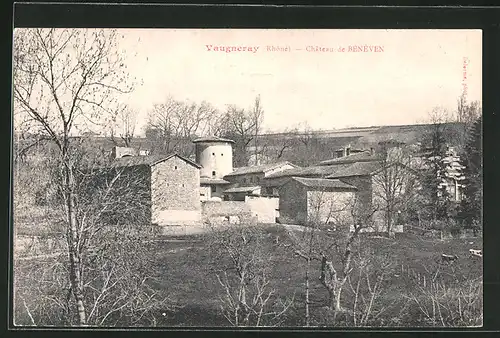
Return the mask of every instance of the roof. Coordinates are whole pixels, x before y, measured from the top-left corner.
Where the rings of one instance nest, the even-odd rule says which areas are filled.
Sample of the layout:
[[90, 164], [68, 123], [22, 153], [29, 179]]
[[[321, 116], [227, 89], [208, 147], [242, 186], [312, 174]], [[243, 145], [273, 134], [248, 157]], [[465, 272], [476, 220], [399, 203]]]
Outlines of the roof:
[[253, 186], [249, 187], [236, 187], [228, 189], [223, 192], [227, 193], [249, 193], [254, 191], [261, 188], [259, 187], [261, 186]]
[[234, 168], [233, 172], [232, 172], [224, 176], [226, 177], [235, 176], [249, 174], [260, 173], [264, 173], [271, 170], [278, 168], [285, 165], [290, 165], [296, 167], [295, 165], [289, 162], [285, 161], [286, 162], [282, 162], [262, 165]]
[[231, 183], [227, 181], [222, 179], [218, 179], [206, 177], [201, 177], [200, 180], [200, 184], [215, 184], [215, 185], [219, 184], [220, 185], [225, 184], [229, 184]]
[[114, 160], [110, 165], [106, 166], [112, 168], [125, 167], [129, 167], [145, 165], [148, 166], [153, 166], [159, 163], [167, 160], [175, 156], [196, 167], [201, 169], [200, 165], [188, 159], [177, 154], [172, 154], [168, 155], [158, 155], [136, 156], [127, 156]]
[[348, 164], [341, 164], [337, 165], [320, 165], [305, 167], [298, 167], [271, 174], [264, 180], [268, 180], [286, 177], [297, 176], [327, 176], [332, 174], [350, 165]]
[[215, 136], [210, 136], [206, 137], [203, 137], [196, 139], [192, 141], [193, 143], [206, 142], [221, 142], [228, 143], [226, 142], [232, 143], [236, 143], [232, 140], [223, 138]]
[[357, 188], [351, 185], [345, 183], [337, 179], [310, 178], [293, 177], [292, 179], [298, 182], [307, 187], [312, 188], [325, 189], [323, 188], [332, 189], [346, 189], [357, 190]]
[[320, 162], [320, 165], [328, 165], [346, 163], [363, 162], [380, 160], [379, 156], [374, 155], [369, 151], [362, 151], [364, 152], [355, 153], [351, 153], [350, 155], [333, 159], [325, 160]]
[[361, 176], [370, 175], [382, 168], [381, 162], [375, 161], [373, 162], [359, 162], [353, 163], [342, 169], [332, 174], [327, 176], [326, 178], [336, 178], [356, 176]]

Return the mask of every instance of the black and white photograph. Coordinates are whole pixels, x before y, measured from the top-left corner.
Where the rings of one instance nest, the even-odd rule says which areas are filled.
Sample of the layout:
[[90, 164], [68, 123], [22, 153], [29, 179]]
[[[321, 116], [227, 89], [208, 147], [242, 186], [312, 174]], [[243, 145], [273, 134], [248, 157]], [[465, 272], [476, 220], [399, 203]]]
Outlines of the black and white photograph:
[[479, 328], [483, 326], [482, 30], [469, 29], [290, 29], [40, 28], [14, 28], [12, 62], [12, 225], [13, 239], [12, 314], [15, 327], [96, 328], [182, 328], [205, 327], [232, 328]]

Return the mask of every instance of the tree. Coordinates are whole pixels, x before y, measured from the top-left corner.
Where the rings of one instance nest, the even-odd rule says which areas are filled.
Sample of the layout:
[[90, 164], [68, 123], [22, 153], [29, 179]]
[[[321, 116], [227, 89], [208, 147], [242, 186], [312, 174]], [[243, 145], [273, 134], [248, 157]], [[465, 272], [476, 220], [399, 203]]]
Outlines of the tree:
[[119, 143], [115, 136], [118, 136], [124, 143], [125, 147], [129, 147], [132, 145], [132, 141], [135, 135], [135, 130], [137, 123], [137, 112], [128, 107], [127, 107], [118, 113], [110, 128], [110, 138], [114, 145], [118, 147]]
[[251, 153], [248, 151], [253, 140], [254, 142], [253, 149], [253, 154], [257, 159], [259, 148], [257, 137], [261, 132], [264, 113], [260, 99], [260, 95], [255, 98], [254, 106], [250, 109], [246, 110], [233, 105], [229, 105], [222, 121], [224, 125], [221, 135], [234, 141], [234, 158], [235, 166], [247, 166]]
[[417, 175], [411, 167], [412, 152], [409, 147], [404, 147], [398, 144], [394, 145], [389, 142], [381, 142], [379, 145], [379, 153], [381, 169], [373, 176], [373, 190], [375, 202], [377, 204], [377, 209], [381, 209], [384, 213], [385, 229], [388, 237], [394, 237], [393, 225], [396, 215], [410, 203], [412, 203], [415, 196], [417, 185]]
[[222, 229], [212, 228], [207, 239], [209, 243], [210, 252], [213, 256], [214, 261], [211, 265], [211, 270], [222, 290], [219, 296], [222, 313], [232, 326], [275, 326], [281, 323], [285, 315], [293, 303], [293, 296], [289, 299], [283, 299], [278, 296], [276, 290], [271, 284], [272, 267], [268, 258], [272, 254], [268, 236], [264, 234], [262, 230], [254, 226], [244, 225], [230, 225]]
[[152, 152], [168, 154], [174, 152], [187, 157], [192, 154], [193, 150], [192, 140], [197, 137], [207, 135], [220, 127], [213, 123], [219, 121], [217, 109], [207, 102], [197, 103], [177, 100], [172, 97], [168, 97], [165, 102], [159, 104], [155, 104], [149, 114], [149, 119], [146, 128], [146, 136], [151, 142], [153, 147]]
[[482, 113], [479, 101], [467, 102], [464, 94], [458, 100], [457, 108], [455, 116], [456, 126], [456, 142], [458, 150], [459, 155], [462, 156], [465, 149], [467, 145], [468, 140], [470, 131], [473, 126]]
[[446, 164], [443, 160], [446, 156], [447, 151], [450, 138], [449, 117], [447, 112], [438, 108], [434, 108], [429, 115], [431, 123], [423, 136], [422, 144], [425, 149], [423, 156], [424, 160], [424, 168], [421, 181], [422, 187], [422, 193], [425, 197], [426, 203], [425, 207], [428, 212], [429, 218], [434, 222], [438, 220], [443, 220], [448, 218], [448, 211], [450, 204], [449, 195], [443, 183], [447, 169]]
[[476, 235], [477, 229], [481, 226], [482, 192], [482, 117], [479, 117], [470, 131], [468, 140], [462, 160], [462, 164], [465, 166], [464, 173], [465, 178], [464, 187], [464, 197], [461, 203], [461, 209], [460, 216], [467, 226], [473, 228]]
[[114, 119], [119, 103], [117, 94], [130, 92], [133, 87], [128, 84], [129, 80], [123, 58], [116, 50], [116, 30], [64, 29], [23, 29], [14, 31], [13, 75], [14, 109], [18, 117], [24, 118], [40, 133], [51, 140], [56, 146], [58, 153], [57, 167], [60, 175], [57, 182], [64, 204], [69, 258], [68, 267], [71, 293], [75, 300], [79, 325], [87, 325], [87, 311], [84, 294], [84, 283], [82, 276], [83, 235], [84, 223], [79, 217], [78, 208], [79, 199], [77, 189], [76, 171], [78, 152], [78, 142], [74, 142], [72, 135], [87, 130], [101, 128]]
[[371, 226], [374, 210], [361, 207], [356, 199], [348, 199], [344, 200], [330, 199], [325, 196], [325, 192], [319, 192], [312, 202], [313, 214], [310, 222], [299, 235], [289, 230], [290, 237], [294, 244], [294, 254], [307, 262], [305, 273], [306, 310], [305, 319], [306, 326], [310, 325], [309, 300], [309, 280], [311, 263], [315, 261], [320, 262], [319, 270], [321, 283], [329, 294], [327, 303], [329, 310], [334, 312], [334, 320], [338, 314], [345, 312], [342, 299], [344, 288], [353, 270], [354, 264], [353, 255], [360, 247], [360, 239], [359, 235], [362, 230]]

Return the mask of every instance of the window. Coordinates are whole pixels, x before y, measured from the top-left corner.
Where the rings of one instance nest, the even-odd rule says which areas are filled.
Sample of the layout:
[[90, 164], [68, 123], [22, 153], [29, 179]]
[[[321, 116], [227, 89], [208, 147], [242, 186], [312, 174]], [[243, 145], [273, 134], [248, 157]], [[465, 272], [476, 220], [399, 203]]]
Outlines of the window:
[[223, 153], [221, 153], [221, 156], [223, 156]]
[[175, 166], [174, 169], [177, 170], [177, 166]]
[[182, 184], [182, 188], [183, 187], [186, 185]]
[[215, 153], [212, 153], [213, 156], [215, 156]]
[[216, 175], [216, 171], [212, 171], [212, 176], [215, 177]]
[[211, 188], [211, 193], [215, 193], [216, 191], [216, 186], [212, 185]]

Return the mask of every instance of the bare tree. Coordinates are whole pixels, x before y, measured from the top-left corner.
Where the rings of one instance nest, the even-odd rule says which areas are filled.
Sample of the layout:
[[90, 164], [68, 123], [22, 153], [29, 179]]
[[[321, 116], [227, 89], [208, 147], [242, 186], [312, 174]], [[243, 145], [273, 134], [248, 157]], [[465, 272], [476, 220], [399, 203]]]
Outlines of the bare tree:
[[411, 168], [412, 164], [412, 150], [408, 147], [397, 145], [393, 146], [386, 142], [380, 143], [380, 159], [381, 169], [373, 175], [373, 194], [377, 208], [383, 210], [385, 225], [384, 227], [388, 237], [394, 237], [393, 224], [395, 220], [395, 216], [405, 209], [405, 206], [413, 200], [416, 194], [418, 178], [417, 172]]
[[14, 110], [26, 119], [55, 144], [58, 150], [60, 178], [58, 182], [64, 202], [67, 231], [70, 282], [72, 294], [75, 300], [80, 325], [87, 325], [87, 319], [81, 271], [81, 221], [78, 217], [74, 150], [71, 136], [76, 133], [105, 126], [113, 119], [118, 105], [117, 94], [130, 92], [132, 87], [128, 85], [126, 67], [121, 57], [116, 50], [116, 32], [112, 30], [66, 29], [28, 29], [14, 31]]
[[277, 161], [284, 160], [292, 160], [289, 153], [297, 144], [298, 130], [295, 128], [287, 128], [281, 133], [277, 134], [259, 135], [259, 159], [263, 162], [267, 161], [272, 163]]
[[[81, 139], [77, 147], [73, 143], [72, 152], [75, 162], [75, 217], [78, 221], [77, 252], [79, 281], [85, 313], [85, 324], [81, 324], [81, 313], [73, 310], [78, 303], [74, 298], [72, 266], [65, 261], [64, 251], [56, 251], [55, 256], [41, 262], [37, 268], [46, 276], [35, 291], [32, 286], [38, 284], [31, 273], [31, 268], [22, 262], [17, 265], [18, 269], [15, 278], [18, 282], [15, 292], [16, 299], [24, 299], [24, 306], [31, 319], [33, 325], [72, 325], [76, 322], [82, 325], [100, 326], [131, 325], [154, 325], [159, 312], [172, 308], [172, 301], [154, 289], [153, 284], [156, 278], [154, 264], [154, 258], [150, 253], [154, 248], [151, 240], [155, 234], [155, 229], [148, 225], [151, 221], [149, 197], [150, 189], [147, 179], [147, 171], [140, 167], [122, 168], [107, 167], [107, 159], [86, 144], [86, 140]], [[53, 201], [51, 223], [57, 223], [58, 219], [65, 220], [64, 205]], [[55, 166], [53, 181], [57, 186], [60, 181], [61, 171]], [[16, 318], [22, 318], [21, 314]]]
[[313, 261], [319, 261], [319, 280], [328, 292], [328, 308], [334, 312], [334, 321], [338, 313], [342, 313], [347, 310], [342, 304], [342, 294], [345, 286], [353, 270], [353, 255], [359, 246], [359, 235], [362, 230], [369, 227], [374, 210], [366, 210], [360, 207], [356, 199], [352, 198], [338, 200], [329, 198], [322, 192], [318, 192], [317, 197], [312, 202], [312, 208], [313, 212], [311, 220], [299, 236], [294, 231], [288, 231], [295, 247], [295, 255], [307, 261], [305, 286], [306, 290], [306, 310], [305, 319], [306, 325], [310, 325], [309, 300], [309, 269]]
[[115, 119], [110, 127], [110, 138], [115, 146], [120, 145], [116, 137], [118, 136], [124, 143], [125, 147], [130, 147], [135, 136], [137, 121], [137, 111], [133, 110], [129, 107], [126, 107], [117, 114]]
[[193, 148], [191, 142], [194, 138], [212, 133], [218, 133], [217, 131], [220, 126], [215, 122], [220, 121], [217, 109], [207, 102], [197, 103], [177, 100], [172, 97], [168, 97], [165, 102], [159, 104], [155, 104], [149, 114], [149, 120], [146, 129], [146, 135], [152, 142], [154, 147], [153, 151], [165, 153], [177, 152], [181, 155], [187, 156], [191, 155]]
[[253, 140], [254, 142], [254, 155], [258, 154], [259, 146], [257, 141], [257, 137], [261, 132], [262, 124], [264, 113], [260, 99], [258, 95], [255, 100], [254, 105], [251, 109], [246, 110], [233, 105], [228, 105], [223, 121], [225, 126], [222, 135], [235, 141], [234, 149], [235, 165], [238, 166], [247, 166], [250, 154], [248, 151]]
[[209, 238], [210, 247], [215, 261], [211, 269], [222, 289], [219, 295], [221, 303], [221, 309], [226, 319], [234, 326], [277, 326], [283, 321], [285, 315], [293, 303], [293, 296], [289, 299], [283, 299], [278, 296], [276, 291], [270, 283], [272, 268], [268, 260], [270, 253], [270, 244], [265, 242], [268, 238], [260, 229], [250, 226], [231, 225], [224, 229], [213, 228]]
[[448, 165], [444, 160], [447, 156], [448, 150], [453, 141], [454, 131], [450, 124], [451, 118], [449, 112], [440, 108], [436, 107], [429, 114], [429, 122], [428, 127], [422, 135], [422, 144], [424, 148], [422, 156], [424, 169], [421, 176], [422, 192], [425, 202], [424, 209], [432, 223], [447, 220], [451, 202], [449, 194], [444, 181], [447, 175], [448, 169]]

